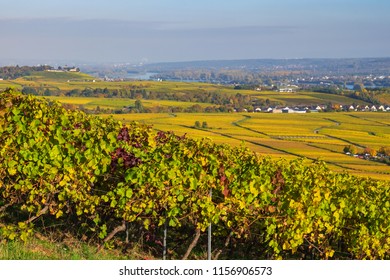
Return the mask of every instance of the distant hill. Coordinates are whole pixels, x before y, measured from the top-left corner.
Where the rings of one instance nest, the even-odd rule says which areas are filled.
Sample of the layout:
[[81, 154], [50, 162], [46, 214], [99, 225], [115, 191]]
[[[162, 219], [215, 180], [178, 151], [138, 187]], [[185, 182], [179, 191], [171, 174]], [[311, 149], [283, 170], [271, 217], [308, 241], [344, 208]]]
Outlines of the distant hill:
[[92, 80], [95, 78], [87, 74], [80, 72], [57, 72], [41, 71], [37, 71], [35, 72], [34, 72], [29, 75], [22, 77], [26, 80], [35, 81], [50, 81], [65, 82], [69, 80], [71, 81], [80, 80]]
[[3, 66], [5, 67], [0, 67], [0, 78], [6, 80], [10, 80], [25, 76], [27, 76], [31, 75], [36, 72], [48, 70], [52, 68], [53, 67], [47, 66]]
[[302, 86], [321, 85], [335, 85], [342, 88], [352, 88], [355, 83], [361, 83], [369, 87], [390, 87], [390, 57], [388, 58], [354, 58], [332, 59], [264, 59], [229, 60], [193, 61], [156, 63], [141, 65], [120, 64], [112, 65], [83, 67], [83, 71], [102, 78], [144, 79], [205, 82], [227, 84], [249, 84], [262, 85], [293, 84]]
[[34, 80], [38, 79], [47, 80], [66, 80], [80, 78], [93, 78], [86, 74], [80, 73], [80, 69], [75, 67], [60, 67], [57, 69], [47, 65], [43, 65], [41, 66], [8, 66], [0, 67], [0, 79], [7, 80], [14, 80], [22, 77], [28, 80]]
[[157, 71], [181, 70], [186, 69], [222, 69], [220, 68], [231, 69], [262, 70], [268, 72], [284, 70], [294, 70], [309, 71], [314, 73], [365, 74], [379, 74], [390, 75], [390, 58], [351, 58], [329, 59], [313, 59], [308, 58], [304, 59], [256, 59], [234, 60], [221, 60], [199, 61], [173, 62], [149, 64], [145, 65], [146, 69]]

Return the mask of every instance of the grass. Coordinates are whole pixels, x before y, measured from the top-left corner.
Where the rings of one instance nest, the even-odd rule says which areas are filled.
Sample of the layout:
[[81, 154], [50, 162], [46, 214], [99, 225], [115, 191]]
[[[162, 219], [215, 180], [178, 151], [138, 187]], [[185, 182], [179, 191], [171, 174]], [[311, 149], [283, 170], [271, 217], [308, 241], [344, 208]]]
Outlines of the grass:
[[125, 259], [125, 257], [117, 252], [104, 249], [97, 253], [97, 248], [75, 240], [72, 244], [68, 241], [60, 242], [56, 242], [45, 240], [41, 240], [37, 238], [31, 238], [27, 242], [19, 241], [10, 241], [0, 244], [0, 260], [100, 260], [121, 259]]
[[66, 237], [62, 240], [57, 240], [49, 235], [36, 234], [35, 236], [30, 238], [25, 242], [20, 240], [0, 242], [0, 260], [120, 260], [153, 259], [153, 256], [140, 248], [138, 244], [134, 244], [134, 247], [124, 250], [103, 248], [99, 250], [94, 246], [70, 236]]
[[87, 74], [79, 72], [54, 72], [42, 71], [40, 72], [35, 72], [33, 75], [24, 77], [16, 80], [23, 80], [41, 82], [46, 81], [51, 82], [55, 81], [56, 82], [79, 81], [89, 80], [91, 81], [95, 79], [95, 78]]

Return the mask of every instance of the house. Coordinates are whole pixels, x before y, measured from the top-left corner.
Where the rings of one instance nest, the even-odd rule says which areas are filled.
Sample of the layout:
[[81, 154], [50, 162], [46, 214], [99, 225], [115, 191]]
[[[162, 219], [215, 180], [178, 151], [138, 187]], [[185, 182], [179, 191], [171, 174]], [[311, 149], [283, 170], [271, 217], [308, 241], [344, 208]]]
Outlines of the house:
[[383, 105], [382, 105], [377, 109], [380, 111], [385, 111], [385, 109]]
[[377, 110], [376, 106], [374, 105], [369, 109], [372, 111], [376, 112]]
[[296, 92], [296, 89], [290, 88], [281, 88], [280, 87], [279, 92], [284, 92], [291, 93]]
[[261, 112], [262, 111], [261, 108], [257, 107], [259, 108], [255, 108], [255, 112]]
[[294, 108], [293, 113], [307, 113], [308, 109], [299, 109], [298, 107], [298, 110], [295, 110]]

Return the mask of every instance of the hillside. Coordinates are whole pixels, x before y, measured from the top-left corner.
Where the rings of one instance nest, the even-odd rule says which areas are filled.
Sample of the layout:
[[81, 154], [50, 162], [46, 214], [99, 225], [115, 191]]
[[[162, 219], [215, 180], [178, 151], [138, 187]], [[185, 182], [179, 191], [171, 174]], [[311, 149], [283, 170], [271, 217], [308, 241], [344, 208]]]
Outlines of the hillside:
[[[30, 75], [11, 80], [0, 80], [0, 89], [5, 89], [9, 87], [13, 87], [27, 94], [51, 96], [90, 97], [123, 98], [157, 101], [167, 100], [171, 101], [210, 104], [202, 108], [209, 107], [208, 112], [242, 111], [252, 111], [258, 108], [265, 109], [270, 106], [289, 107], [299, 106], [303, 107], [310, 106], [314, 108], [319, 105], [325, 106], [342, 105], [348, 106], [353, 105], [365, 106], [379, 103], [388, 104], [390, 93], [386, 91], [363, 94], [359, 95], [347, 90], [336, 94], [323, 92], [304, 90], [297, 90], [293, 92], [283, 92], [266, 89], [236, 87], [231, 85], [222, 85], [196, 82], [148, 81], [102, 81], [83, 73], [38, 71]], [[185, 108], [190, 106], [176, 104], [171, 107]]]
[[41, 71], [37, 71], [39, 72], [35, 72], [32, 74], [27, 76], [23, 76], [22, 79], [27, 81], [39, 83], [40, 82], [59, 83], [57, 82], [79, 81], [84, 81], [88, 80], [91, 81], [95, 78], [87, 74], [80, 72], [57, 72]]
[[50, 235], [54, 233], [63, 239], [70, 237], [98, 248], [103, 246], [127, 249], [141, 244], [156, 256], [166, 255], [171, 259], [197, 258], [206, 252], [205, 232], [211, 224], [213, 239], [213, 258], [240, 259], [389, 259], [390, 209], [388, 200], [390, 186], [388, 182], [353, 176], [347, 173], [333, 173], [323, 161], [272, 159], [254, 153], [246, 148], [217, 144], [208, 139], [195, 139], [163, 131], [153, 132], [149, 126], [132, 123], [125, 125], [110, 118], [104, 119], [77, 111], [68, 111], [59, 105], [9, 90], [0, 94], [0, 110], [4, 115], [0, 128], [0, 181], [3, 185], [0, 189], [0, 238], [7, 243], [16, 240], [28, 241], [33, 234]]

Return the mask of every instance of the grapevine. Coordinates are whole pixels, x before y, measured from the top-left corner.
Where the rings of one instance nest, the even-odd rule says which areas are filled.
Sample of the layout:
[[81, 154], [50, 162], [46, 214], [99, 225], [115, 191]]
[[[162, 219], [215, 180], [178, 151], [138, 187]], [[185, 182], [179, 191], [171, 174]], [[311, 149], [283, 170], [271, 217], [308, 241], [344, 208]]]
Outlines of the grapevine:
[[[305, 159], [287, 160], [275, 160], [257, 154], [244, 147], [235, 147], [217, 144], [208, 139], [193, 139], [165, 131], [154, 132], [151, 127], [133, 123], [125, 125], [110, 118], [104, 119], [65, 109], [59, 104], [26, 96], [12, 90], [0, 93], [0, 230], [1, 238], [26, 240], [36, 231], [44, 230], [42, 224], [53, 226], [63, 225], [100, 246], [120, 237], [120, 233], [134, 228], [144, 232], [158, 244], [158, 230], [166, 226], [175, 238], [185, 232], [189, 239], [182, 253], [186, 259], [193, 249], [199, 246], [204, 233], [211, 224], [217, 250], [214, 256], [284, 259], [390, 259], [390, 186], [388, 182], [353, 176], [347, 173], [333, 173], [322, 161], [312, 162]], [[232, 246], [236, 246], [237, 252], [233, 252]]]

